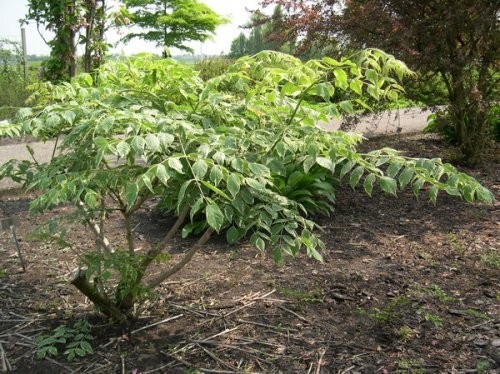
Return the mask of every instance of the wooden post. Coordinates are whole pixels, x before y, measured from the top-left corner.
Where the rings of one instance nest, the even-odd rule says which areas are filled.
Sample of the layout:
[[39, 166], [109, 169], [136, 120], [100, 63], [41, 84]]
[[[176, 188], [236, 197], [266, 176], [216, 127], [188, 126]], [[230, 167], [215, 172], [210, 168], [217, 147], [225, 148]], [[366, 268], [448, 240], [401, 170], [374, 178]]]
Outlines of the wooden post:
[[23, 60], [24, 76], [25, 84], [28, 80], [28, 69], [27, 54], [26, 35], [25, 28], [23, 27], [21, 27], [21, 35], [23, 54]]

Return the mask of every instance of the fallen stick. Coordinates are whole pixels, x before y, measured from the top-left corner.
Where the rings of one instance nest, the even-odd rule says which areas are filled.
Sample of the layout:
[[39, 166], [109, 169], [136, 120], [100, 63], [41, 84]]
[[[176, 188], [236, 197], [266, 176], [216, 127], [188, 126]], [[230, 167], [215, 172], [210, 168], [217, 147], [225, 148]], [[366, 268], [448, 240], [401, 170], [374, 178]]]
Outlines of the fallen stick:
[[140, 328], [132, 331], [131, 334], [132, 335], [136, 333], [147, 329], [164, 323], [175, 320], [179, 318], [184, 316], [184, 314], [180, 314], [163, 320]]

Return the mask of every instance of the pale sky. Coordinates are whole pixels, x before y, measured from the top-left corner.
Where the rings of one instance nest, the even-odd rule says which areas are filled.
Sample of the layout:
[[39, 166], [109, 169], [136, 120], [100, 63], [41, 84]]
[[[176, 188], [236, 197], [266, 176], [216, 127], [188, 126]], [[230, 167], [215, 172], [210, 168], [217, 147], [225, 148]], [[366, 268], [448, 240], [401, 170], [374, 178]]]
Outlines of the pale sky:
[[[213, 10], [226, 18], [230, 19], [230, 23], [219, 27], [212, 41], [208, 41], [202, 44], [198, 42], [190, 45], [197, 54], [202, 53], [208, 55], [218, 55], [229, 51], [231, 41], [243, 30], [238, 27], [248, 22], [250, 15], [244, 8], [257, 9], [259, 0], [198, 0], [206, 4]], [[0, 38], [5, 38], [12, 39], [17, 41], [21, 41], [20, 32], [19, 19], [24, 18], [27, 11], [27, 0], [0, 0]], [[39, 35], [34, 24], [26, 26], [27, 44], [27, 50], [28, 54], [46, 55], [49, 54], [49, 49], [45, 44]], [[161, 53], [161, 49], [156, 49], [153, 44], [148, 44], [141, 41], [133, 41], [126, 45], [121, 44], [111, 50], [112, 52], [130, 54], [146, 51]], [[114, 30], [110, 30], [107, 35], [109, 42], [113, 43], [117, 41], [121, 36]], [[50, 40], [50, 34], [44, 31], [43, 32]], [[172, 54], [178, 54], [175, 50]], [[121, 31], [125, 32], [126, 28]]]

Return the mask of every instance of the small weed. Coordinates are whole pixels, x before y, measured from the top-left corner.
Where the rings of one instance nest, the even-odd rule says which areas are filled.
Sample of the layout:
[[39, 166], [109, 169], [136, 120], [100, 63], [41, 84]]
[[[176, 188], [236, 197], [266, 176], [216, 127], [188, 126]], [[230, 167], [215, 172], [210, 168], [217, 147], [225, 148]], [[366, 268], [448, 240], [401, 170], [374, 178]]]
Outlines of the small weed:
[[89, 342], [95, 338], [90, 333], [91, 327], [87, 320], [78, 320], [71, 329], [65, 325], [61, 325], [54, 329], [52, 335], [44, 335], [38, 336], [35, 340], [37, 347], [36, 355], [38, 359], [42, 359], [48, 356], [57, 356], [62, 348], [67, 361], [71, 362], [77, 357], [83, 357], [94, 352]]
[[5, 277], [7, 277], [8, 274], [6, 269], [0, 269], [0, 278]]
[[497, 269], [500, 269], [500, 253], [496, 252], [492, 252], [490, 253], [482, 256], [481, 259], [484, 263], [490, 267]]
[[322, 302], [323, 294], [321, 290], [316, 289], [309, 291], [292, 289], [288, 288], [281, 288], [279, 291], [282, 295], [288, 298], [307, 303], [315, 303]]
[[477, 373], [481, 374], [486, 372], [490, 367], [490, 363], [488, 360], [482, 359], [476, 363], [476, 369]]
[[447, 241], [450, 247], [462, 257], [465, 255], [466, 248], [465, 247], [460, 241], [455, 233], [449, 233], [447, 236]]
[[441, 288], [438, 285], [434, 284], [430, 287], [432, 288], [427, 289], [428, 293], [433, 296], [437, 298], [439, 301], [444, 302], [451, 302], [455, 300], [452, 296], [450, 296]]
[[229, 260], [232, 261], [236, 261], [240, 256], [240, 255], [239, 251], [235, 250], [233, 250], [229, 252]]
[[492, 318], [485, 313], [479, 310], [475, 309], [467, 308], [464, 312], [473, 317], [486, 320], [491, 320]]
[[397, 373], [409, 373], [416, 374], [425, 373], [425, 370], [420, 367], [421, 365], [418, 361], [414, 360], [400, 360], [396, 362], [397, 368], [396, 374]]
[[402, 317], [403, 311], [402, 309], [409, 304], [409, 300], [405, 297], [400, 297], [392, 299], [383, 309], [375, 308], [369, 311], [366, 311], [362, 309], [358, 309], [358, 312], [362, 315], [366, 316], [373, 320], [378, 324], [391, 325], [396, 325]]
[[414, 336], [414, 330], [409, 327], [405, 325], [403, 325], [397, 330], [397, 334], [400, 340], [404, 341], [408, 341], [412, 339]]
[[417, 314], [422, 316], [425, 321], [429, 321], [433, 324], [435, 328], [439, 328], [443, 326], [443, 318], [435, 314], [425, 311], [427, 310], [421, 309], [417, 309]]

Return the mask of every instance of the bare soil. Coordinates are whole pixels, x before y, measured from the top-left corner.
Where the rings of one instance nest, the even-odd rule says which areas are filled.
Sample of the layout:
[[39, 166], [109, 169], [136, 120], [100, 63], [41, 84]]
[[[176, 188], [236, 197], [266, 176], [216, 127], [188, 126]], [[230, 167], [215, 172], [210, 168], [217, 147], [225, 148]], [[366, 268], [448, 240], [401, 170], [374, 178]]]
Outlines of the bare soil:
[[[0, 232], [0, 370], [24, 373], [328, 373], [495, 373], [500, 367], [500, 234], [499, 202], [492, 206], [469, 204], [441, 194], [435, 207], [422, 195], [418, 201], [409, 190], [396, 198], [376, 192], [371, 199], [360, 191], [343, 188], [338, 191], [336, 210], [331, 217], [319, 218], [324, 230], [322, 237], [326, 244], [325, 263], [321, 264], [302, 255], [277, 266], [269, 256], [245, 244], [229, 245], [217, 236], [185, 269], [160, 287], [137, 324], [126, 327], [111, 327], [66, 280], [75, 264], [75, 251], [61, 250], [55, 245], [28, 240], [28, 233], [38, 224], [71, 208], [63, 207], [43, 216], [32, 216], [27, 212], [33, 195], [4, 191], [0, 197], [0, 218], [15, 216], [22, 222], [16, 230], [29, 268], [21, 273], [10, 231]], [[43, 360], [36, 359], [35, 337], [62, 325], [72, 325], [77, 319], [87, 319], [92, 325], [94, 354], [69, 362], [61, 355]], [[403, 150], [406, 155], [453, 159], [455, 151], [433, 136], [411, 135], [372, 139], [363, 146], [367, 149], [389, 146]], [[146, 249], [161, 238], [170, 220], [153, 214], [151, 203], [138, 219], [135, 230], [140, 248]], [[498, 197], [500, 190], [499, 156], [497, 151], [482, 167], [462, 169], [476, 177]], [[71, 235], [85, 246], [92, 241], [91, 235], [79, 226], [71, 227]], [[121, 240], [123, 223], [113, 217], [113, 230], [107, 234], [113, 240]], [[178, 251], [187, 245], [178, 239]]]

